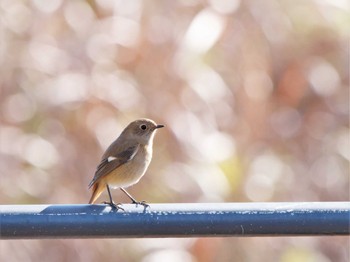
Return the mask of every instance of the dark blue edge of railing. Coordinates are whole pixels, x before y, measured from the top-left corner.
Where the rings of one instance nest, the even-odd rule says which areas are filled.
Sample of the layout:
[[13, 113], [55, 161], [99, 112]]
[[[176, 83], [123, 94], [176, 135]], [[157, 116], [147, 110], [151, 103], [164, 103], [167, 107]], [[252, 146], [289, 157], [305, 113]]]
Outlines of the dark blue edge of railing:
[[150, 204], [150, 208], [128, 204], [122, 205], [125, 211], [113, 209], [106, 205], [0, 205], [0, 239], [29, 239], [52, 238], [125, 238], [148, 237], [194, 237], [261, 236], [315, 236], [350, 235], [350, 202], [275, 202], [273, 203], [228, 203]]

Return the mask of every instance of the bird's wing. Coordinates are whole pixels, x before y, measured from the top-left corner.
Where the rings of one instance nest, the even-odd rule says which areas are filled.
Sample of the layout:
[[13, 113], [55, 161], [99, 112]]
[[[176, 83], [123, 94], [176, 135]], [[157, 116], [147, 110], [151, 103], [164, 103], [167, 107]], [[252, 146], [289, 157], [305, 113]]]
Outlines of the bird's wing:
[[89, 185], [90, 189], [95, 183], [97, 181], [101, 178], [108, 174], [115, 169], [131, 160], [135, 156], [139, 149], [139, 145], [135, 143], [135, 145], [129, 147], [123, 151], [119, 152], [115, 154], [108, 155], [104, 155], [104, 157], [101, 162], [98, 166], [93, 179], [92, 180]]

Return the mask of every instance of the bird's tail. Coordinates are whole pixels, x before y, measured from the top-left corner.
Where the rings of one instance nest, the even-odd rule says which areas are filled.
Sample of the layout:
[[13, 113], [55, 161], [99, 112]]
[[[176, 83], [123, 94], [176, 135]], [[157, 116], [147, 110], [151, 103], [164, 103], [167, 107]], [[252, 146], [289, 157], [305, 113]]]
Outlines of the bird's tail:
[[93, 191], [92, 195], [89, 201], [89, 204], [93, 204], [101, 194], [103, 192], [104, 188], [104, 186], [97, 182], [97, 183], [94, 184], [92, 189]]

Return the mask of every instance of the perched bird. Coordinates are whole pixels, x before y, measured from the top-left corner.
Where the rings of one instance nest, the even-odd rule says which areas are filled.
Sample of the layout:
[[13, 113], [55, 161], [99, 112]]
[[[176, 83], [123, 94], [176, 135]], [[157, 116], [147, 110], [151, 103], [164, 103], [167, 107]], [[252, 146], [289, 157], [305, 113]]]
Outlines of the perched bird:
[[106, 150], [92, 180], [89, 185], [90, 189], [92, 186], [92, 195], [89, 201], [89, 204], [94, 203], [106, 187], [107, 189], [110, 202], [103, 202], [114, 208], [121, 209], [118, 205], [114, 203], [111, 195], [110, 188], [119, 188], [133, 201], [131, 203], [140, 204], [146, 207], [148, 206], [144, 201], [140, 202], [136, 200], [124, 189], [138, 182], [145, 173], [150, 163], [152, 156], [152, 148], [154, 135], [157, 129], [164, 127], [164, 125], [157, 125], [153, 120], [147, 119], [139, 119], [132, 122], [124, 129], [120, 135]]

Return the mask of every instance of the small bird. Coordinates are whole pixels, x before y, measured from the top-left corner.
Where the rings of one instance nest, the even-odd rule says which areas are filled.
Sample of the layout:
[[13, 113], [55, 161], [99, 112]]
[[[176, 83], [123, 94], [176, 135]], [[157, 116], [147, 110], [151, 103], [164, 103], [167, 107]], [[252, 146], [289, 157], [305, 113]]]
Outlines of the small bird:
[[132, 122], [124, 129], [120, 135], [106, 150], [92, 180], [89, 185], [90, 189], [92, 186], [92, 195], [89, 201], [89, 204], [93, 204], [101, 194], [106, 187], [107, 189], [110, 202], [104, 202], [105, 204], [109, 204], [112, 208], [123, 209], [114, 203], [111, 195], [110, 188], [119, 188], [131, 199], [132, 203], [142, 205], [146, 208], [148, 205], [145, 201], [140, 202], [131, 196], [124, 188], [132, 185], [138, 182], [145, 173], [150, 163], [152, 156], [152, 148], [154, 135], [157, 129], [164, 127], [164, 125], [157, 125], [153, 120], [147, 119], [139, 119]]

